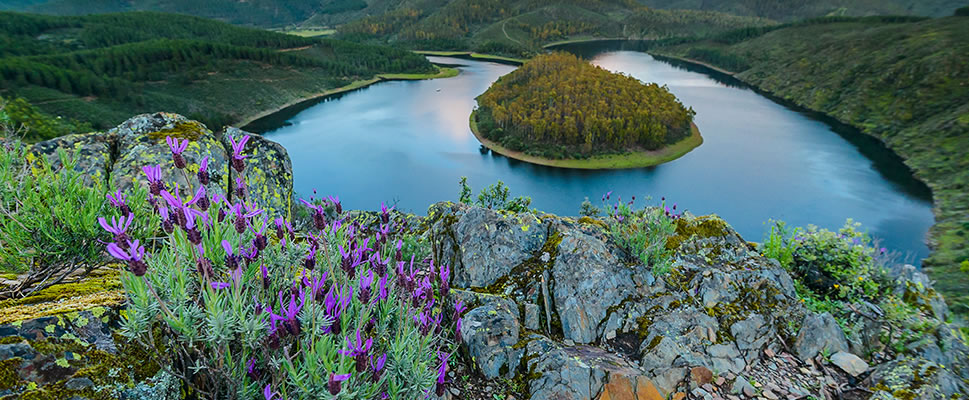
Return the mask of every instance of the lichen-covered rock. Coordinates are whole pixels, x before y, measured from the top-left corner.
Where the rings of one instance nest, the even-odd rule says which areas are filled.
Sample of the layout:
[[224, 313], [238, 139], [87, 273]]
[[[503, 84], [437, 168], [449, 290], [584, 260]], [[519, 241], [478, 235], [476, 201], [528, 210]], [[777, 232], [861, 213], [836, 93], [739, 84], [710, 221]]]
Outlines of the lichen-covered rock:
[[72, 134], [37, 143], [31, 148], [31, 152], [36, 156], [45, 158], [50, 165], [55, 168], [60, 168], [62, 164], [59, 154], [61, 149], [74, 162], [74, 170], [82, 173], [88, 183], [95, 183], [106, 184], [113, 163], [112, 142], [109, 135], [98, 133], [90, 133], [88, 134]]
[[438, 203], [429, 208], [428, 217], [434, 221], [431, 233], [435, 247], [435, 260], [448, 263], [453, 267], [453, 285], [460, 288], [487, 287], [496, 283], [500, 278], [508, 276], [515, 267], [534, 257], [536, 252], [541, 249], [546, 241], [548, 227], [531, 213], [509, 213], [452, 203]]
[[799, 357], [804, 360], [812, 359], [820, 353], [826, 351], [831, 354], [841, 351], [849, 351], [850, 349], [844, 333], [832, 315], [828, 313], [819, 314], [813, 313], [809, 313], [804, 318], [798, 335], [794, 345], [796, 351]]
[[634, 364], [616, 355], [595, 347], [582, 345], [562, 347], [543, 337], [534, 336], [527, 346], [529, 359], [527, 367], [533, 377], [529, 384], [530, 398], [534, 400], [565, 400], [610, 399], [648, 400], [665, 398], [639, 368]]
[[[228, 153], [220, 140], [200, 122], [190, 120], [180, 115], [168, 113], [157, 113], [140, 115], [127, 120], [107, 133], [117, 140], [118, 157], [111, 172], [111, 181], [117, 189], [126, 190], [138, 184], [147, 188], [147, 181], [141, 168], [151, 165], [160, 165], [164, 182], [168, 185], [170, 192], [177, 185], [180, 189], [180, 195], [186, 200], [194, 194], [195, 176], [204, 157], [208, 157], [208, 166], [211, 182], [206, 188], [210, 196], [218, 195], [227, 196], [226, 192], [230, 184]], [[183, 155], [187, 166], [182, 172], [176, 169], [166, 140], [169, 136], [182, 140], [189, 139], [189, 144]]]
[[900, 357], [900, 358], [881, 365], [876, 368], [872, 375], [873, 388], [875, 392], [871, 399], [939, 399], [962, 398], [957, 396], [964, 396], [969, 395], [969, 385], [945, 366], [917, 357]]
[[524, 349], [515, 347], [519, 343], [520, 325], [517, 305], [511, 300], [494, 295], [472, 294], [476, 299], [468, 303], [475, 304], [480, 304], [464, 314], [461, 333], [469, 354], [478, 368], [486, 378], [492, 379], [500, 377], [510, 378], [514, 376]]
[[[288, 217], [292, 204], [292, 168], [288, 153], [282, 145], [259, 136], [234, 128], [228, 127], [222, 135], [221, 141], [225, 149], [229, 151], [231, 158], [231, 145], [229, 140], [230, 136], [238, 142], [245, 134], [250, 136], [243, 153], [247, 156], [244, 160], [245, 168], [242, 174], [245, 178], [247, 183], [247, 195], [252, 204], [267, 211], [269, 215]], [[230, 170], [230, 185], [234, 185], [239, 174], [234, 170]]]
[[649, 294], [649, 287], [637, 284], [633, 276], [651, 274], [647, 268], [637, 265], [627, 266], [616, 256], [622, 252], [610, 245], [604, 237], [592, 234], [562, 223], [557, 223], [551, 228], [560, 239], [551, 273], [554, 284], [554, 298], [556, 310], [560, 319], [564, 337], [578, 343], [591, 343], [599, 339], [610, 310], [627, 299], [641, 298]]

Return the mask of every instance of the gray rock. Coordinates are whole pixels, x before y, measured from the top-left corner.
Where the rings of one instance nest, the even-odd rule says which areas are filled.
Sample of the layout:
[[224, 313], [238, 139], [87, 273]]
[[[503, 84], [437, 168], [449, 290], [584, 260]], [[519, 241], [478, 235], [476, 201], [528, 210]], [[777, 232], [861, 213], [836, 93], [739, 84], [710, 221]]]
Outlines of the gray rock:
[[89, 387], [93, 386], [95, 384], [90, 379], [85, 377], [79, 378], [73, 378], [69, 380], [65, 383], [65, 387], [70, 390], [82, 390]]
[[871, 376], [872, 387], [885, 386], [891, 391], [904, 390], [914, 398], [923, 399], [947, 399], [959, 395], [963, 396], [969, 392], [969, 386], [949, 368], [944, 368], [939, 364], [916, 357], [900, 357], [895, 360], [877, 366]]
[[453, 286], [459, 288], [486, 287], [495, 283], [501, 278], [509, 275], [513, 269], [531, 258], [538, 258], [537, 252], [545, 245], [548, 230], [546, 226], [533, 215], [528, 213], [508, 214], [482, 208], [473, 208], [462, 204], [448, 203], [439, 203], [429, 207], [428, 216], [434, 223], [431, 231], [434, 247], [435, 258], [438, 262], [450, 264], [453, 268]]
[[485, 377], [491, 379], [501, 377], [510, 378], [514, 375], [524, 349], [513, 348], [519, 341], [520, 328], [517, 305], [511, 300], [495, 296], [480, 296], [481, 305], [465, 313], [461, 332], [466, 346], [475, 363]]
[[591, 343], [601, 338], [601, 325], [608, 316], [610, 308], [620, 304], [627, 299], [645, 296], [649, 291], [634, 284], [632, 277], [639, 270], [646, 271], [643, 267], [628, 267], [615, 255], [620, 253], [602, 238], [567, 226], [553, 225], [553, 229], [558, 229], [562, 239], [557, 248], [557, 254], [552, 271], [555, 306], [561, 321], [564, 337], [581, 344]]
[[732, 386], [730, 393], [738, 395], [742, 394], [750, 396], [757, 391], [749, 382], [744, 376], [738, 376], [735, 380]]
[[525, 328], [529, 330], [536, 331], [541, 329], [540, 325], [539, 316], [539, 309], [538, 305], [530, 303], [526, 303], [524, 306], [525, 316], [524, 314], [525, 324]]
[[795, 350], [798, 356], [803, 360], [807, 360], [815, 357], [825, 349], [829, 354], [841, 351], [848, 351], [849, 347], [844, 333], [832, 315], [828, 313], [820, 314], [812, 313], [808, 313], [804, 319], [794, 345]]
[[835, 365], [847, 373], [855, 377], [857, 377], [868, 370], [869, 366], [864, 360], [854, 354], [843, 351], [840, 351], [830, 356], [831, 363]]
[[61, 150], [74, 162], [74, 170], [83, 174], [85, 180], [89, 183], [107, 184], [112, 162], [112, 141], [110, 136], [102, 133], [89, 133], [87, 134], [72, 134], [37, 143], [30, 149], [33, 153], [43, 157], [55, 168], [60, 168], [62, 164], [59, 154]]
[[746, 355], [752, 352], [756, 353], [775, 337], [775, 332], [772, 326], [768, 325], [764, 317], [759, 314], [753, 314], [746, 319], [733, 324], [730, 328], [732, 334], [735, 338], [738, 349]]
[[580, 345], [573, 347], [560, 347], [548, 343], [546, 339], [542, 338], [535, 341], [535, 346], [529, 345], [529, 357], [536, 355], [528, 364], [529, 371], [539, 376], [529, 382], [530, 398], [536, 400], [564, 400], [569, 399], [582, 400], [599, 398], [641, 400], [660, 398], [661, 394], [645, 375], [643, 371], [628, 361], [616, 355], [595, 347]]

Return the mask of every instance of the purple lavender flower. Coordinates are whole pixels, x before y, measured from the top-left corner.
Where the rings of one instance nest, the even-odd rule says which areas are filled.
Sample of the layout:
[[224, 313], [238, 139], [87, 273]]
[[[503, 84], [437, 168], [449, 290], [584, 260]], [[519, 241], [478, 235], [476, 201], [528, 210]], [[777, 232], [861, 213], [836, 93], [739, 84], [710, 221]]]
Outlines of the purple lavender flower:
[[135, 218], [132, 214], [128, 216], [121, 216], [119, 220], [112, 216], [111, 224], [108, 224], [105, 218], [99, 216], [98, 221], [102, 228], [114, 235], [114, 240], [118, 243], [121, 248], [127, 249], [128, 236], [127, 236], [126, 232]]
[[106, 197], [112, 205], [121, 211], [122, 215], [128, 216], [132, 214], [130, 207], [126, 203], [126, 196], [121, 190], [117, 190], [113, 196], [110, 194], [106, 195]]
[[249, 219], [262, 213], [262, 209], [255, 208], [243, 203], [238, 203], [231, 206], [230, 210], [235, 216], [234, 226], [237, 233], [241, 234], [246, 230], [249, 225]]
[[194, 245], [201, 245], [202, 237], [198, 229], [196, 229], [196, 217], [206, 218], [205, 214], [199, 211], [192, 209], [185, 209], [185, 224], [183, 225], [183, 229], [186, 233], [187, 239]]
[[374, 360], [373, 360], [371, 356], [371, 363], [372, 377], [374, 382], [378, 382], [380, 380], [386, 361], [387, 357], [386, 353]]
[[154, 166], [146, 166], [142, 168], [148, 180], [149, 184], [149, 190], [152, 195], [158, 196], [165, 189], [164, 184], [162, 181], [161, 170], [160, 166], [156, 165]]
[[346, 336], [347, 346], [347, 350], [338, 350], [339, 353], [349, 357], [355, 358], [356, 364], [356, 371], [360, 373], [365, 371], [367, 366], [368, 356], [372, 346], [372, 339], [367, 338], [366, 341], [362, 340], [359, 328], [356, 332], [356, 342], [353, 341], [350, 336]]
[[281, 322], [288, 333], [294, 336], [298, 336], [300, 332], [300, 322], [298, 318], [298, 314], [302, 309], [305, 303], [305, 292], [299, 287], [298, 292], [300, 300], [298, 305], [296, 301], [296, 294], [290, 293], [290, 302], [286, 306], [283, 300], [283, 291], [279, 292], [280, 314], [271, 313], [270, 318], [273, 323]]
[[390, 219], [390, 212], [391, 210], [392, 212], [393, 208], [392, 206], [389, 210], [384, 203], [381, 203], [381, 218], [382, 224], [388, 224]]
[[[250, 358], [247, 362], [247, 375], [251, 380], [256, 381], [260, 380], [262, 376], [261, 370], [257, 368], [256, 364], [256, 360], [254, 358]], [[269, 387], [267, 384], [267, 391]]]
[[268, 290], [270, 286], [270, 280], [268, 270], [264, 264], [260, 266], [260, 268], [262, 276], [263, 290]]
[[438, 375], [436, 383], [435, 393], [439, 397], [443, 396], [444, 394], [446, 382], [447, 364], [450, 354], [439, 352], [438, 355], [441, 365], [438, 369]]
[[281, 217], [277, 217], [274, 221], [276, 228], [276, 233], [277, 237], [281, 242], [284, 247], [287, 245], [287, 234], [290, 241], [295, 241], [295, 232], [292, 226], [288, 221]]
[[314, 270], [316, 263], [316, 246], [310, 246], [309, 251], [304, 261], [304, 267], [309, 270]]
[[240, 141], [236, 142], [234, 138], [230, 136], [229, 138], [233, 151], [231, 163], [234, 169], [240, 173], [244, 171], [245, 165], [243, 161], [247, 156], [240, 155], [245, 148], [246, 143], [251, 138], [247, 135], [244, 135]]
[[342, 205], [338, 196], [328, 196], [327, 198], [331, 204], [333, 204], [334, 207], [337, 214], [342, 214]]
[[372, 271], [368, 269], [365, 274], [361, 274], [360, 281], [360, 289], [358, 293], [358, 296], [361, 302], [365, 304], [369, 302], [372, 291], [371, 287], [374, 281], [374, 277]]
[[313, 210], [313, 215], [314, 227], [319, 231], [323, 231], [326, 227], [326, 217], [324, 208], [320, 205], [316, 205], [304, 199], [299, 200], [307, 207]]
[[341, 382], [345, 381], [350, 378], [350, 374], [337, 374], [331, 373], [329, 377], [328, 384], [328, 389], [331, 395], [335, 396], [339, 394], [341, 390]]
[[202, 211], [207, 211], [211, 204], [209, 200], [204, 186], [199, 186], [199, 187], [192, 199], [185, 206], [196, 206]]
[[271, 384], [267, 384], [265, 387], [263, 392], [265, 400], [282, 400], [282, 398], [278, 393], [271, 390]]
[[223, 240], [221, 244], [223, 248], [226, 252], [226, 258], [225, 263], [227, 268], [231, 270], [239, 267], [240, 256], [235, 254], [234, 254], [232, 246], [227, 240]]
[[174, 229], [174, 225], [170, 216], [168, 208], [163, 205], [157, 208], [161, 219], [161, 224], [162, 228], [165, 233], [169, 234], [173, 233]]
[[197, 172], [197, 176], [199, 181], [201, 185], [208, 185], [210, 181], [210, 175], [208, 171], [208, 167], [209, 157], [205, 156], [200, 163], [199, 171]]
[[243, 177], [242, 178], [241, 176], [236, 178], [235, 194], [240, 198], [245, 198], [246, 196], [246, 183]]
[[180, 143], [178, 139], [169, 136], [165, 138], [171, 150], [174, 164], [176, 168], [181, 169], [185, 168], [186, 164], [185, 160], [181, 154], [183, 152], [186, 150], [189, 143], [189, 139], [186, 139]]
[[441, 296], [447, 296], [449, 292], [449, 277], [450, 271], [448, 265], [444, 265], [440, 267], [440, 272], [439, 274], [440, 280]]
[[253, 245], [256, 248], [260, 251], [264, 250], [268, 245], [268, 241], [264, 234], [266, 229], [268, 225], [268, 217], [266, 217], [263, 222], [261, 227], [258, 231], [250, 224], [250, 230], [252, 230], [254, 234]]
[[378, 295], [375, 300], [375, 302], [386, 300], [388, 298], [387, 283], [387, 276], [385, 275], [380, 278], [378, 286], [379, 290], [378, 291]]
[[147, 265], [144, 261], [144, 254], [145, 250], [143, 246], [139, 246], [139, 240], [135, 240], [128, 243], [127, 251], [123, 249], [115, 243], [109, 243], [107, 246], [107, 251], [114, 257], [121, 260], [126, 261], [129, 269], [136, 276], [143, 276], [147, 270]]

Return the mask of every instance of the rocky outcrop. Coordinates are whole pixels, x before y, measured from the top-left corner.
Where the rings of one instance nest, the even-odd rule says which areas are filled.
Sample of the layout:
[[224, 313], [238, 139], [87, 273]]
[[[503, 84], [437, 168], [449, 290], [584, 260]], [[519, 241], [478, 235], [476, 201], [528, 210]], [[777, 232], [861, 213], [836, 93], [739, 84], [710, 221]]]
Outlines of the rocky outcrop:
[[[947, 342], [942, 330], [913, 352], [912, 362], [901, 359], [886, 363], [868, 358], [871, 347], [865, 335], [854, 345], [831, 315], [809, 312], [797, 297], [793, 278], [775, 261], [764, 257], [719, 218], [687, 215], [676, 221], [676, 232], [667, 242], [674, 252], [672, 269], [662, 274], [624, 253], [603, 229], [603, 223], [584, 217], [581, 221], [549, 215], [515, 214], [444, 202], [429, 207], [427, 224], [436, 259], [454, 265], [453, 287], [471, 289], [489, 300], [473, 301], [465, 321], [473, 321], [474, 328], [466, 326], [464, 346], [476, 367], [488, 377], [499, 376], [521, 382], [532, 399], [666, 398], [690, 394], [691, 398], [746, 397], [784, 398], [813, 396], [819, 399], [840, 392], [842, 384], [870, 378], [873, 385], [897, 386], [908, 370], [949, 362], [947, 369], [933, 369], [931, 387], [948, 396], [965, 390], [961, 374], [966, 364], [932, 347], [944, 344], [958, 357], [966, 346], [951, 328]], [[909, 267], [898, 267], [898, 283], [907, 297], [920, 297], [930, 315], [946, 315], [923, 275]], [[831, 360], [821, 360], [821, 355], [835, 355]]]
[[[76, 168], [92, 181], [109, 184], [118, 189], [126, 190], [136, 185], [146, 185], [142, 167], [149, 165], [161, 165], [163, 179], [171, 186], [178, 185], [182, 197], [187, 199], [193, 195], [189, 182], [196, 182], [193, 175], [197, 173], [203, 158], [208, 158], [208, 169], [211, 181], [206, 188], [210, 195], [218, 194], [233, 199], [237, 174], [230, 166], [232, 151], [228, 137], [240, 138], [248, 133], [235, 128], [227, 128], [224, 132], [214, 133], [203, 124], [175, 114], [157, 113], [135, 116], [107, 132], [71, 135], [35, 144], [33, 152], [59, 166], [58, 150], [64, 149], [70, 156], [79, 151]], [[243, 173], [248, 184], [247, 194], [255, 205], [267, 210], [270, 216], [289, 216], [292, 198], [292, 169], [288, 154], [280, 144], [250, 133], [250, 138], [244, 150], [246, 168]], [[166, 140], [170, 136], [181, 140], [188, 139], [189, 144], [183, 155], [186, 162], [185, 174], [176, 170]]]

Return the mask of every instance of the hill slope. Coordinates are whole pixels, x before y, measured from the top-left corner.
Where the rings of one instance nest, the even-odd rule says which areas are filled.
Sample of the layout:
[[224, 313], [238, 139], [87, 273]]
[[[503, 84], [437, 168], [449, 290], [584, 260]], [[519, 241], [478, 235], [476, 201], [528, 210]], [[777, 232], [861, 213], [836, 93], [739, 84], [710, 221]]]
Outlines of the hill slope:
[[113, 126], [133, 114], [163, 110], [170, 110], [190, 115], [215, 127], [240, 121], [295, 101], [383, 73], [430, 73], [437, 70], [422, 57], [393, 48], [329, 40], [311, 39], [239, 27], [220, 22], [193, 17], [149, 12], [136, 12], [76, 17], [56, 17], [0, 12], [0, 96], [25, 98], [46, 113], [90, 123], [97, 127]]
[[643, 4], [650, 7], [673, 9], [691, 9], [723, 12], [738, 15], [755, 16], [779, 20], [791, 20], [832, 15], [839, 16], [900, 15], [943, 16], [951, 15], [955, 9], [966, 4], [961, 0], [768, 0], [732, 0], [710, 1], [682, 0], [638, 0]]
[[962, 304], [953, 308], [962, 313], [969, 313], [969, 271], [960, 271], [960, 263], [969, 259], [969, 144], [969, 17], [949, 17], [915, 22], [890, 23], [873, 19], [793, 26], [764, 33], [751, 30], [715, 39], [656, 50], [662, 54], [694, 59], [737, 73], [736, 77], [768, 92], [808, 108], [826, 113], [884, 141], [889, 147], [903, 157], [916, 174], [934, 190], [937, 223], [930, 232], [930, 243], [935, 252], [924, 263], [950, 302]]
[[344, 25], [339, 30], [344, 36], [358, 39], [402, 42], [410, 47], [446, 49], [472, 49], [482, 52], [512, 54], [523, 54], [537, 51], [542, 45], [561, 40], [592, 38], [663, 38], [675, 36], [692, 36], [718, 33], [741, 27], [773, 25], [772, 21], [760, 18], [740, 17], [721, 13], [689, 10], [657, 10], [645, 8], [631, 0], [570, 0], [550, 2], [533, 0], [527, 1], [495, 0], [454, 0], [438, 6], [432, 1], [403, 4], [383, 14], [367, 17]]

